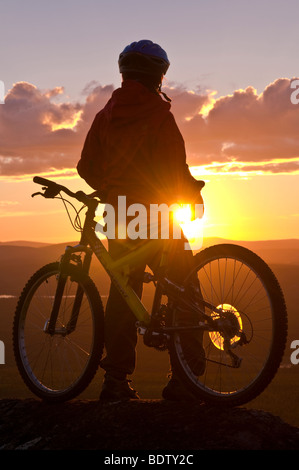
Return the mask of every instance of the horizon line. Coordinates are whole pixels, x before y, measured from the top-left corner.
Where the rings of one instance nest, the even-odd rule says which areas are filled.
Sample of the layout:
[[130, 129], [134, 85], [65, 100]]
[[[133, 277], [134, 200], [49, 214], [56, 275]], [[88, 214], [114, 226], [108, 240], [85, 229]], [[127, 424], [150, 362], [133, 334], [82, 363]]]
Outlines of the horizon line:
[[[237, 242], [248, 242], [246, 243], [255, 242], [262, 242], [285, 241], [299, 241], [299, 237], [297, 238], [292, 237], [288, 238], [269, 238], [261, 239], [263, 238], [253, 239], [241, 239], [227, 238], [219, 236], [209, 236], [204, 238], [204, 240], [215, 239]], [[70, 242], [66, 240], [56, 241], [45, 241], [21, 239], [19, 240], [14, 239], [12, 240], [0, 241], [0, 244], [4, 245], [7, 244], [22, 243], [31, 244], [29, 243], [36, 244], [52, 245], [59, 244], [78, 243], [79, 245], [79, 241], [74, 240]], [[107, 241], [107, 239], [103, 239], [102, 241]]]

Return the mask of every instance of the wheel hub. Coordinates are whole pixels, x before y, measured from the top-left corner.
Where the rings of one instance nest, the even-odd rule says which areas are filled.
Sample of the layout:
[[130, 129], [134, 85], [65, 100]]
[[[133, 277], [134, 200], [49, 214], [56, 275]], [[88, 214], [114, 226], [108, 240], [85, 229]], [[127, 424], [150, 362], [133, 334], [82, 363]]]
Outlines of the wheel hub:
[[218, 331], [213, 331], [209, 332], [210, 339], [215, 347], [224, 351], [225, 345], [229, 344], [231, 346], [236, 342], [240, 340], [243, 325], [240, 313], [238, 312], [236, 308], [229, 304], [222, 304], [217, 307], [217, 310], [221, 310], [223, 312], [221, 314], [214, 312], [212, 313], [212, 317], [215, 321]]

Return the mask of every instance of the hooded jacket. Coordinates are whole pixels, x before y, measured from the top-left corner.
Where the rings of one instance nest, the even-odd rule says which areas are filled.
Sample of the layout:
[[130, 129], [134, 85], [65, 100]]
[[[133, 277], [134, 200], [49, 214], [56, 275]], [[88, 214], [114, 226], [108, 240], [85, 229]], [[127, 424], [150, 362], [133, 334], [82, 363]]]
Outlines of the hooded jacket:
[[87, 135], [77, 168], [79, 175], [93, 188], [101, 194], [105, 193], [104, 202], [114, 205], [119, 195], [126, 196], [129, 204], [140, 203], [147, 205], [154, 203], [162, 203], [193, 202], [200, 197], [200, 191], [204, 184], [194, 179], [190, 173], [186, 158], [184, 141], [170, 110], [170, 104], [163, 100], [161, 96], [152, 92], [142, 84], [133, 80], [125, 80], [120, 88], [115, 90], [105, 107], [97, 114]]

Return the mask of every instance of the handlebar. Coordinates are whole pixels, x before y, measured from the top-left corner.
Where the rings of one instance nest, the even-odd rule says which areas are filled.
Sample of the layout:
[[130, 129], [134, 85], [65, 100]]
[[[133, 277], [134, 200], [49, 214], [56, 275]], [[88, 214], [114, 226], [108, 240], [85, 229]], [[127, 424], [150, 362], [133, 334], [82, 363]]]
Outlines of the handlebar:
[[43, 187], [44, 193], [39, 192], [32, 194], [32, 198], [37, 195], [41, 195], [46, 198], [54, 198], [62, 191], [66, 193], [69, 196], [76, 199], [84, 204], [88, 206], [89, 203], [96, 197], [98, 197], [97, 191], [96, 191], [89, 195], [86, 194], [82, 191], [78, 191], [75, 193], [71, 191], [67, 188], [43, 177], [36, 176], [33, 178], [33, 182], [44, 186]]
[[44, 185], [45, 186], [49, 186], [55, 184], [55, 185], [57, 184], [47, 179], [37, 176], [36, 175], [33, 179], [34, 182], [38, 184]]

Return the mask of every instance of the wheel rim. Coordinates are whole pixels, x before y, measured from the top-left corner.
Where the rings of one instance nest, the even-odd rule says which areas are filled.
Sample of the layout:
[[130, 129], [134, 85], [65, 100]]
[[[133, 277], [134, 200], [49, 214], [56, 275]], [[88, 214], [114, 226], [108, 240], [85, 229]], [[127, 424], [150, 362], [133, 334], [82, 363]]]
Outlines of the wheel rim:
[[[204, 300], [231, 316], [230, 323], [234, 326], [229, 337], [232, 351], [241, 361], [240, 367], [231, 367], [236, 363], [228, 353], [224, 351], [224, 337], [218, 332], [204, 332], [202, 340], [206, 360], [204, 373], [199, 376], [194, 372], [194, 367], [190, 367], [190, 349], [188, 353], [188, 359], [180, 334], [175, 334], [174, 341], [179, 361], [196, 388], [200, 389], [209, 395], [220, 397], [239, 396], [256, 384], [265, 368], [269, 366], [269, 357], [272, 349], [274, 332], [273, 309], [270, 295], [264, 283], [256, 271], [248, 264], [241, 260], [227, 257], [211, 259], [199, 269], [198, 276]], [[205, 313], [212, 317], [218, 316], [210, 309], [205, 306]], [[249, 343], [241, 345], [240, 337], [243, 332]], [[199, 356], [198, 361], [203, 360]]]
[[69, 334], [62, 334], [63, 330], [69, 319], [78, 283], [68, 279], [65, 289], [57, 322], [57, 333], [50, 335], [44, 331], [49, 318], [56, 289], [58, 272], [54, 271], [46, 274], [35, 283], [28, 294], [20, 316], [18, 331], [19, 354], [29, 382], [39, 391], [48, 395], [66, 394], [75, 387], [87, 369], [94, 343], [94, 319], [90, 303], [83, 283], [79, 284], [84, 289], [84, 294], [75, 331]]

